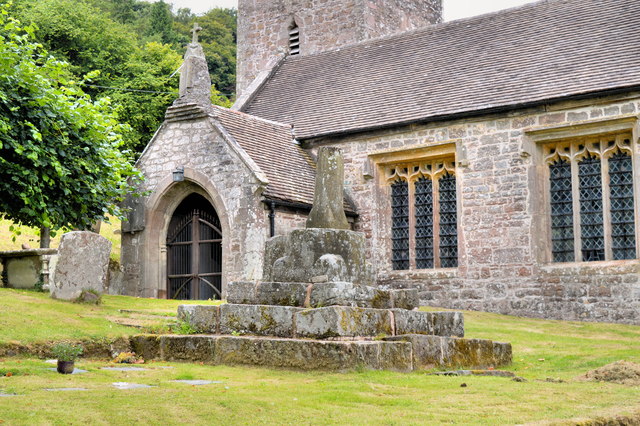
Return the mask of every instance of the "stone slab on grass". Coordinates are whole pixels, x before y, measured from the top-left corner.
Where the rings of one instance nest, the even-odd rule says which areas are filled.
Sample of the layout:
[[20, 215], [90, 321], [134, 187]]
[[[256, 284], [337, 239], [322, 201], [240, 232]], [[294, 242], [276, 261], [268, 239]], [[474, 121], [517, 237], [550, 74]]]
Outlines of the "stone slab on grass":
[[374, 337], [380, 335], [393, 335], [391, 315], [389, 310], [339, 306], [332, 306], [324, 308], [310, 309], [295, 314], [296, 332], [297, 337], [320, 339], [332, 337], [354, 337], [365, 336]]
[[150, 369], [139, 367], [101, 367], [101, 370], [114, 371], [147, 371]]
[[[71, 373], [72, 375], [83, 374], [88, 372], [87, 370], [77, 369], [79, 368], [74, 368], [73, 372]], [[57, 368], [47, 368], [47, 370], [57, 372]]]
[[413, 347], [413, 363], [415, 369], [429, 369], [437, 367], [481, 369], [510, 365], [512, 358], [512, 352], [510, 343], [502, 343], [481, 339], [468, 339], [426, 335], [411, 334], [385, 338], [385, 341], [404, 341], [411, 342]]
[[151, 386], [151, 385], [132, 383], [124, 382], [114, 382], [116, 383], [112, 383], [113, 387], [120, 390], [126, 390], [135, 389], [148, 388], [157, 387], [155, 386]]
[[88, 389], [86, 388], [79, 388], [70, 387], [66, 388], [46, 388], [43, 390], [52, 392], [61, 391], [88, 391]]
[[220, 381], [202, 380], [172, 380], [171, 382], [177, 383], [181, 383], [194, 386], [201, 386], [211, 384], [221, 384], [224, 382]]
[[293, 337], [294, 333], [294, 327], [293, 322], [294, 314], [305, 309], [301, 308], [286, 306], [225, 304], [220, 306], [220, 334], [234, 334], [234, 333], [264, 336], [285, 337]]
[[187, 322], [199, 333], [219, 333], [219, 306], [203, 305], [178, 305], [177, 318], [181, 321]]
[[400, 309], [393, 309], [395, 328], [395, 335], [414, 334], [425, 334], [441, 336], [458, 337], [464, 337], [464, 318], [462, 313], [456, 312], [433, 312], [411, 311]]
[[[295, 339], [240, 336], [170, 336], [140, 335], [131, 340], [142, 348], [153, 348], [158, 349], [153, 353], [148, 353], [145, 359], [192, 361], [214, 364], [251, 365], [302, 370], [315, 370], [346, 371], [358, 368], [410, 371], [413, 366], [411, 343], [402, 341], [393, 342], [373, 341], [326, 341]], [[144, 340], [152, 340], [145, 344]]]

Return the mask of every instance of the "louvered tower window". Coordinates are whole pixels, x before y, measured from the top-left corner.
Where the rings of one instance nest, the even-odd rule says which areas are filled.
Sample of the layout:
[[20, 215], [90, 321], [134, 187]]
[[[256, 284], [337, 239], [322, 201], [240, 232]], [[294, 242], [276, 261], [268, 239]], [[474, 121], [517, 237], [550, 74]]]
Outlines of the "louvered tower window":
[[294, 22], [289, 30], [289, 55], [296, 55], [300, 54], [300, 30], [296, 23]]
[[554, 262], [591, 261], [633, 259], [637, 257], [635, 218], [636, 217], [633, 184], [633, 164], [630, 134], [617, 135], [568, 141], [546, 145], [544, 150], [549, 172], [549, 196], [551, 243], [551, 257]]
[[392, 265], [394, 270], [445, 268], [458, 267], [457, 228], [457, 203], [455, 169], [453, 160], [447, 161], [434, 161], [391, 167], [386, 171], [391, 190], [391, 221]]

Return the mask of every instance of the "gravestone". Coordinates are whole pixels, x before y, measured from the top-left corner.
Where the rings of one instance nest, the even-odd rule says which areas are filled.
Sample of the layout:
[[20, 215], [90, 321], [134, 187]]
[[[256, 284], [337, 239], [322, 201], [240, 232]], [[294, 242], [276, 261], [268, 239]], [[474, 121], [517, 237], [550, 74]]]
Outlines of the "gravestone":
[[53, 280], [51, 287], [51, 296], [56, 299], [75, 300], [80, 296], [83, 290], [93, 290], [103, 294], [107, 285], [109, 259], [111, 248], [111, 242], [98, 234], [86, 231], [75, 231], [63, 234], [58, 251], [58, 261], [54, 271]]

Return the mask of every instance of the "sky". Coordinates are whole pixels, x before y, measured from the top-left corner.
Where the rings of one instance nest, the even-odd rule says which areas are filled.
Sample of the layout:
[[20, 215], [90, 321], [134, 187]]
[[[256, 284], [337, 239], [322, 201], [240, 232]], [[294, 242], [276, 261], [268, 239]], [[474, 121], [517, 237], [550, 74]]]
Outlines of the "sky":
[[[532, 2], [532, 0], [443, 0], [444, 4], [444, 17], [446, 21], [463, 18], [516, 6], [523, 4]], [[214, 7], [237, 8], [237, 0], [164, 0], [174, 5], [174, 11], [180, 8], [190, 8], [195, 14], [201, 14]]]

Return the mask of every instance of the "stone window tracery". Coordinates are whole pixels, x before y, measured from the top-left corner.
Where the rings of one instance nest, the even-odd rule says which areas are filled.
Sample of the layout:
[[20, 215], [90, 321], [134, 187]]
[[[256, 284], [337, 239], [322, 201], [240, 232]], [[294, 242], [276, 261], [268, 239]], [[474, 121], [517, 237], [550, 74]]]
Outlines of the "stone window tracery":
[[588, 137], [546, 144], [543, 148], [544, 158], [548, 173], [548, 192], [550, 210], [551, 260], [555, 262], [591, 261], [633, 259], [637, 257], [632, 157], [631, 136], [628, 132], [608, 136]]
[[446, 268], [458, 267], [457, 228], [457, 200], [455, 166], [453, 159], [447, 159], [400, 165], [387, 166], [385, 177], [391, 189], [391, 207], [392, 225], [391, 229], [392, 253], [392, 265], [394, 270]]

